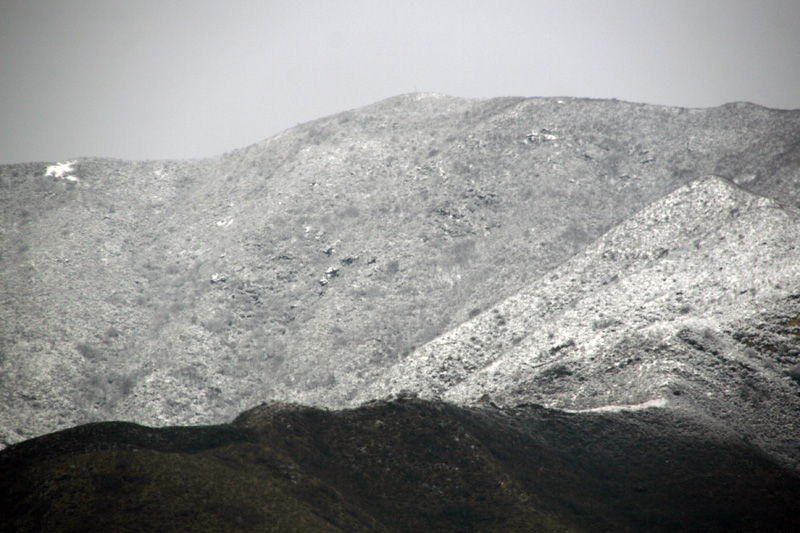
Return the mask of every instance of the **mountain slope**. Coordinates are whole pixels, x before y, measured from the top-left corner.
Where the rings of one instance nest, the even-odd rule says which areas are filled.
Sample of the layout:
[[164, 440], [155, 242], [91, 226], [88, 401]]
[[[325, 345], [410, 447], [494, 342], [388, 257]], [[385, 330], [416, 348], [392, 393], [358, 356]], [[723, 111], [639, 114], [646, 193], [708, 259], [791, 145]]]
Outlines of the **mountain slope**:
[[401, 400], [337, 412], [275, 404], [256, 407], [225, 426], [155, 429], [124, 423], [91, 424], [27, 441], [0, 452], [0, 531], [372, 531], [789, 531], [800, 517], [800, 478], [761, 455], [754, 447], [720, 430], [709, 438], [707, 428], [688, 417], [664, 411], [572, 414], [532, 407], [509, 410], [466, 409], [440, 403]]
[[464, 100], [435, 95], [406, 95], [299, 126], [258, 144], [211, 159], [179, 162], [128, 162], [87, 158], [59, 166], [46, 163], [0, 167], [0, 407], [0, 432], [5, 443], [91, 420], [126, 419], [155, 425], [222, 421], [263, 399], [286, 399], [331, 406], [351, 404], [360, 390], [421, 345], [517, 292], [653, 201], [701, 175], [712, 173], [731, 179], [752, 192], [800, 205], [800, 114], [738, 103], [701, 111], [607, 101], [509, 98], [489, 100]]
[[584, 410], [666, 406], [718, 420], [794, 464], [800, 466], [800, 429], [795, 414], [800, 411], [800, 383], [791, 377], [800, 357], [800, 211], [753, 195], [720, 178], [710, 176], [695, 181], [653, 203], [560, 266], [497, 306], [429, 343], [387, 372], [387, 378], [364, 391], [360, 400], [408, 391], [463, 404], [492, 401], [504, 406], [532, 402], [563, 409]]

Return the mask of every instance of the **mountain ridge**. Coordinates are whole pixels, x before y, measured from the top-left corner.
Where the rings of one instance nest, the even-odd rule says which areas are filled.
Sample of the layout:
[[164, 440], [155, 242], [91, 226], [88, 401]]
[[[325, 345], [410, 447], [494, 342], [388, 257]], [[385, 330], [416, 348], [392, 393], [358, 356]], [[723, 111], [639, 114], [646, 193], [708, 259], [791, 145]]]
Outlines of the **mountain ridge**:
[[758, 449], [719, 428], [711, 432], [693, 417], [656, 410], [628, 413], [571, 414], [535, 406], [510, 409], [465, 408], [439, 402], [403, 399], [337, 411], [270, 403], [247, 410], [229, 425], [187, 428], [150, 428], [128, 423], [102, 422], [74, 428], [20, 443], [0, 452], [0, 531], [97, 531], [120, 530], [203, 531], [600, 531], [778, 531], [790, 529], [797, 519], [800, 477], [763, 456]]
[[[797, 384], [789, 375], [800, 361], [798, 335], [788, 335], [784, 341], [792, 352], [776, 361], [772, 353], [759, 354], [743, 335], [743, 331], [779, 331], [776, 321], [756, 317], [764, 309], [787, 308], [787, 321], [800, 317], [798, 276], [800, 261], [800, 210], [751, 194], [721, 178], [710, 176], [695, 180], [645, 208], [519, 294], [429, 343], [388, 371], [386, 380], [365, 390], [357, 400], [407, 392], [467, 405], [490, 401], [505, 406], [532, 402], [573, 411], [613, 409], [615, 405], [683, 409], [722, 419], [796, 466], [800, 463], [800, 450], [791, 442], [800, 437], [800, 429], [791, 415], [799, 409]], [[686, 356], [696, 350], [697, 357]]]
[[612, 101], [559, 98], [471, 100], [415, 93], [297, 126], [253, 146], [204, 160], [131, 162], [100, 159], [0, 167], [0, 447], [0, 531], [219, 530], [323, 531], [786, 531], [797, 523], [800, 500], [800, 111], [780, 112], [742, 103], [707, 109], [680, 109]]
[[7, 443], [82, 422], [122, 418], [156, 425], [221, 421], [266, 398], [335, 406], [347, 405], [364, 385], [428, 341], [495, 304], [556, 266], [641, 208], [701, 174], [722, 175], [753, 192], [800, 205], [800, 114], [739, 105], [695, 111], [610, 101], [553, 98], [474, 100], [406, 95], [298, 126], [256, 145], [205, 160], [142, 162], [79, 158], [71, 167], [76, 182], [46, 174], [49, 163], [0, 167], [2, 305], [0, 309], [0, 387], [2, 440]]

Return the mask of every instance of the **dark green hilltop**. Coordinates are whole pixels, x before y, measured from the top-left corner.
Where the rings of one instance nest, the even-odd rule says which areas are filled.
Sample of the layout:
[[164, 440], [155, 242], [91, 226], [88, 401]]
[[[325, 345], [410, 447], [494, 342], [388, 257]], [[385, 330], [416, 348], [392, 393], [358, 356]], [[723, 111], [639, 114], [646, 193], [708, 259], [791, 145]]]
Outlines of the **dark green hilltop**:
[[246, 412], [229, 425], [194, 427], [150, 428], [129, 423], [107, 422], [77, 427], [21, 443], [0, 454], [3, 531], [650, 531], [789, 531], [800, 517], [800, 476], [782, 468], [744, 441], [721, 436], [710, 440], [691, 418], [652, 413], [589, 415], [567, 414], [530, 405], [512, 410], [470, 409], [411, 399], [377, 402], [354, 410], [330, 411], [284, 404], [266, 404]]

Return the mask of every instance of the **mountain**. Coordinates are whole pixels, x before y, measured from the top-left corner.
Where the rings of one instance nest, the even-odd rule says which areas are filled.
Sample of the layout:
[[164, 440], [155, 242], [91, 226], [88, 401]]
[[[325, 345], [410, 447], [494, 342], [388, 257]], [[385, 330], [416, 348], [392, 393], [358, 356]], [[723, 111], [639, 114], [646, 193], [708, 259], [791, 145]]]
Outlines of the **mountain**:
[[[362, 390], [380, 385], [408, 358], [419, 361], [430, 342], [472, 318], [486, 321], [487, 311], [513, 297], [523, 287], [544, 283], [545, 275], [650, 204], [704, 175], [720, 175], [754, 194], [800, 206], [800, 113], [737, 103], [711, 109], [682, 109], [609, 101], [553, 98], [470, 100], [415, 93], [305, 124], [247, 148], [205, 160], [132, 162], [91, 158], [0, 167], [0, 277], [0, 432], [5, 445], [84, 422], [119, 419], [154, 425], [219, 423], [262, 401], [276, 399], [332, 407], [356, 404]], [[770, 375], [779, 376], [793, 356], [769, 336], [785, 334], [772, 327], [762, 336], [743, 311], [742, 333], [764, 361], [773, 348], [781, 359]], [[666, 385], [611, 399], [552, 402], [574, 409], [660, 398]], [[487, 372], [475, 374], [476, 388], [509, 403], [519, 401]], [[587, 349], [586, 328], [563, 334], [581, 347], [562, 350], [564, 356]], [[598, 314], [596, 331], [612, 340], [629, 340]], [[513, 369], [517, 351], [498, 358], [498, 372]], [[714, 307], [693, 295], [688, 317]], [[780, 317], [791, 338], [791, 309], [780, 309]], [[686, 335], [694, 339], [705, 326], [686, 324]], [[474, 393], [451, 390], [452, 398], [472, 401]], [[544, 346], [529, 331], [521, 346]], [[712, 346], [729, 338], [707, 340], [701, 335], [695, 343]], [[672, 266], [677, 248], [658, 263]], [[591, 298], [566, 294], [562, 297], [588, 303]], [[573, 372], [574, 362], [565, 360], [564, 372]], [[742, 295], [749, 303], [766, 295]], [[729, 295], [709, 286], [709, 294]]]
[[403, 399], [334, 412], [284, 404], [266, 404], [247, 411], [227, 426], [151, 428], [120, 422], [95, 423], [25, 441], [0, 452], [0, 531], [351, 531], [521, 531], [563, 532], [574, 531], [731, 531], [752, 532], [791, 531], [800, 517], [800, 477], [770, 460], [749, 444], [721, 431], [709, 439], [698, 420], [680, 413], [654, 410], [632, 412], [572, 413], [531, 406], [511, 409], [463, 408], [439, 402]]
[[789, 531], [800, 517], [800, 235], [800, 111], [778, 111], [740, 103], [709, 109], [682, 109], [607, 101], [553, 98], [470, 100], [415, 93], [305, 124], [250, 147], [205, 160], [131, 162], [91, 158], [0, 167], [0, 438], [0, 531], [208, 530], [233, 531]]
[[652, 407], [675, 409], [718, 421], [799, 468], [800, 464], [800, 428], [796, 415], [800, 410], [800, 384], [795, 373], [800, 366], [800, 210], [751, 194], [722, 179], [710, 176], [696, 180], [656, 201], [517, 294], [432, 341], [392, 368], [387, 378], [362, 392], [360, 400], [408, 391], [461, 404], [493, 402], [503, 406], [533, 403], [574, 411], [633, 409]]

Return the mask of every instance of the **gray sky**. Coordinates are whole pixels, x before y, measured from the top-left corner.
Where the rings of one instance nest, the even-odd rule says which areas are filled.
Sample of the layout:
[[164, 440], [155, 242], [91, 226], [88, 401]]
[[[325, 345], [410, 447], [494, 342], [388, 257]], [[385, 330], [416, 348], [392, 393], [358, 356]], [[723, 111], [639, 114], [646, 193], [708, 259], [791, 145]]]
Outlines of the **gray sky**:
[[731, 101], [749, 101], [770, 107], [800, 109], [800, 1], [712, 0], [487, 0], [483, 1], [391, 0], [287, 1], [135, 0], [0, 0], [0, 162], [57, 161], [89, 155], [135, 159], [188, 158], [214, 155], [255, 143], [297, 124], [410, 91], [436, 92], [465, 97], [520, 96], [583, 96], [692, 107], [714, 106]]

